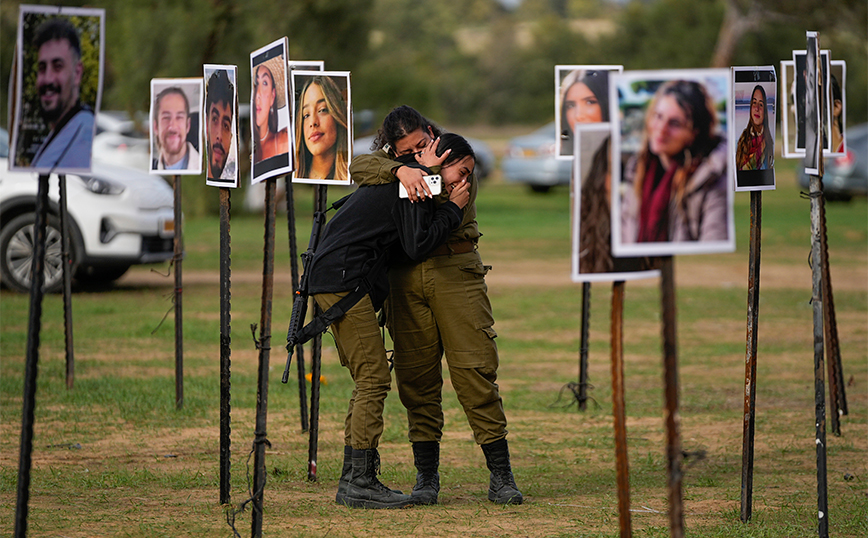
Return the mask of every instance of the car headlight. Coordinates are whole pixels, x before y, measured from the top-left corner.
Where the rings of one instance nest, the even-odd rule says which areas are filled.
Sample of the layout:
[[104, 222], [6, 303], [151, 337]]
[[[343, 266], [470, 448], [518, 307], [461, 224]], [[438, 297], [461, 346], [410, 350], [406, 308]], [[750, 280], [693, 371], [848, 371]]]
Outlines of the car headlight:
[[90, 177], [88, 178], [83, 178], [86, 187], [95, 194], [106, 195], [117, 195], [125, 191], [125, 186], [107, 180], [94, 177]]

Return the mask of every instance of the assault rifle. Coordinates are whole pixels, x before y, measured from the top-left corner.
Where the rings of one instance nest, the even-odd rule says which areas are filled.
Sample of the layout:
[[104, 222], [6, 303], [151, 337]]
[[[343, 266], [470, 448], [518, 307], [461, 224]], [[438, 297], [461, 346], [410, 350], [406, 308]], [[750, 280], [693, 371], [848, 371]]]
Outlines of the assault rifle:
[[[310, 240], [308, 248], [301, 256], [303, 272], [299, 282], [299, 286], [295, 294], [287, 336], [287, 343], [286, 348], [288, 353], [282, 379], [282, 383], [286, 384], [288, 382], [290, 366], [295, 347], [309, 340], [312, 335], [301, 342], [299, 337], [306, 317], [308, 302], [308, 279], [310, 264], [313, 258], [325, 220], [325, 212], [318, 211], [314, 213]], [[343, 199], [338, 202], [343, 202]]]

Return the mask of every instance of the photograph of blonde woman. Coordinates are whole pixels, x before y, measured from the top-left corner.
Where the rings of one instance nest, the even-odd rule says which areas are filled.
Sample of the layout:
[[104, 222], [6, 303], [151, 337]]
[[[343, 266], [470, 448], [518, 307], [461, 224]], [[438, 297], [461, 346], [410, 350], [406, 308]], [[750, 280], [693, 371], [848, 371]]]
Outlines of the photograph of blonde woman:
[[[623, 96], [640, 88], [647, 90], [656, 88], [645, 109], [640, 148], [634, 153], [617, 154], [613, 159], [619, 166], [622, 159], [628, 163], [620, 175], [617, 204], [613, 202], [613, 209], [618, 211], [619, 236], [613, 246], [616, 255], [667, 255], [679, 253], [726, 252], [735, 249], [728, 146], [725, 123], [729, 111], [730, 78], [728, 70], [684, 70], [668, 72], [637, 72], [616, 77]], [[622, 130], [621, 139], [630, 138]], [[626, 119], [622, 125], [632, 125]]]
[[267, 46], [251, 53], [251, 77], [252, 81], [251, 96], [251, 133], [253, 160], [253, 170], [252, 179], [254, 184], [267, 178], [291, 172], [293, 163], [290, 148], [289, 128], [290, 124], [290, 110], [287, 87], [286, 46], [286, 38], [282, 38]]
[[557, 153], [558, 157], [568, 157], [573, 155], [574, 135], [578, 124], [609, 122], [609, 101], [608, 78], [610, 70], [620, 71], [620, 66], [556, 66], [556, 73], [559, 83], [556, 104], [558, 108], [556, 112], [558, 127]]
[[293, 82], [295, 101], [295, 153], [296, 169], [293, 174], [293, 181], [313, 183], [349, 183], [350, 143], [351, 137], [349, 111], [349, 73], [293, 71]]

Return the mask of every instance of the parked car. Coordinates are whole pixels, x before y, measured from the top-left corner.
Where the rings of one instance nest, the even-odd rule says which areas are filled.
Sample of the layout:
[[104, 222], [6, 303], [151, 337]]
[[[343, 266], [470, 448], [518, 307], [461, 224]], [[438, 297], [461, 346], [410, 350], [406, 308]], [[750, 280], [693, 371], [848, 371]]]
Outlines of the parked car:
[[[93, 159], [128, 167], [147, 172], [150, 168], [150, 143], [147, 132], [143, 132], [138, 129], [135, 121], [125, 111], [100, 111], [96, 116], [96, 133], [93, 144]], [[144, 127], [148, 127], [147, 117], [141, 117], [140, 122], [144, 121]]]
[[572, 160], [556, 159], [555, 151], [556, 133], [555, 123], [551, 122], [527, 135], [519, 136], [511, 139], [501, 163], [503, 175], [506, 182], [528, 184], [534, 192], [548, 192], [553, 186], [562, 185], [569, 185], [571, 178]]
[[[75, 280], [80, 282], [105, 283], [119, 278], [131, 265], [162, 262], [173, 258], [174, 218], [174, 192], [162, 177], [149, 175], [134, 169], [107, 164], [94, 158], [91, 175], [67, 175], [67, 205], [70, 218], [70, 248]], [[36, 173], [8, 171], [8, 132], [0, 128], [0, 283], [16, 291], [27, 292], [30, 288], [36, 201], [38, 182]], [[57, 175], [49, 179], [49, 215], [46, 234], [45, 289], [50, 292], [60, 291], [62, 284], [62, 255], [61, 251]]]
[[[862, 124], [846, 130], [845, 138], [847, 145], [846, 153], [842, 156], [824, 159], [823, 191], [826, 199], [830, 201], [848, 201], [854, 196], [868, 196], [868, 124]], [[804, 171], [804, 167], [799, 166], [799, 185], [805, 189], [809, 188], [810, 178]]]
[[[478, 180], [482, 181], [492, 173], [496, 165], [496, 160], [493, 152], [488, 144], [481, 140], [465, 137], [472, 147], [476, 157], [476, 167], [475, 172]], [[371, 146], [375, 137], [373, 135], [359, 138], [353, 140], [353, 155], [359, 155], [372, 153]]]

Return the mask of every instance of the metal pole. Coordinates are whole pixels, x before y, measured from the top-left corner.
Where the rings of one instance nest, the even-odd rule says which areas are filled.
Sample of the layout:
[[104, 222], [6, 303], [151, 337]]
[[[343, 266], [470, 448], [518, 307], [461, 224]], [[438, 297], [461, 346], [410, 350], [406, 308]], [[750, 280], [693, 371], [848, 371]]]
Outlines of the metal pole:
[[815, 390], [815, 414], [817, 477], [818, 533], [820, 538], [828, 538], [828, 510], [827, 487], [826, 448], [824, 363], [824, 329], [822, 283], [822, 262], [820, 234], [820, 202], [822, 194], [822, 179], [818, 176], [810, 176], [811, 212], [811, 238], [812, 294]]
[[587, 405], [588, 369], [589, 329], [590, 303], [590, 298], [591, 284], [588, 282], [584, 282], [582, 288], [582, 306], [581, 329], [579, 372], [579, 387], [578, 406], [580, 410], [586, 410]]
[[174, 254], [173, 258], [174, 272], [174, 304], [175, 326], [175, 364], [176, 408], [180, 410], [183, 406], [183, 346], [182, 289], [183, 223], [181, 188], [180, 175], [174, 175]]
[[[286, 196], [288, 231], [293, 298], [299, 286], [299, 272], [297, 238], [295, 221], [294, 198], [293, 186], [290, 175], [286, 175]], [[298, 376], [298, 385], [300, 405], [300, 415], [301, 431], [306, 433], [309, 429], [307, 398], [303, 345], [299, 344], [296, 348], [296, 360]]]
[[615, 445], [620, 534], [621, 538], [629, 538], [632, 534], [630, 511], [630, 493], [626, 425], [624, 385], [623, 340], [623, 311], [625, 283], [621, 281], [613, 282], [611, 318], [611, 364]]
[[220, 187], [219, 191], [220, 203], [219, 211], [220, 223], [220, 503], [224, 505], [230, 503], [231, 497], [230, 488], [231, 422], [231, 407], [230, 403], [231, 385], [231, 245], [230, 225], [231, 195], [231, 189]]
[[265, 448], [268, 443], [266, 430], [267, 422], [268, 381], [271, 337], [271, 322], [273, 286], [275, 220], [275, 179], [266, 179], [264, 251], [259, 347], [259, 358], [255, 437], [254, 446], [252, 537], [257, 538], [262, 535], [263, 504], [266, 475], [265, 460]]
[[683, 457], [679, 430], [678, 401], [677, 343], [676, 304], [674, 278], [674, 264], [672, 255], [662, 258], [661, 275], [661, 294], [663, 317], [663, 355], [665, 410], [665, 419], [667, 446], [668, 476], [669, 515], [671, 536], [675, 538], [682, 538], [684, 533], [683, 525], [682, 464]]
[[[819, 207], [820, 245], [823, 306], [825, 333], [825, 345], [828, 374], [831, 431], [835, 434], [840, 436], [841, 432], [839, 417], [847, 414], [846, 397], [843, 378], [843, 368], [841, 359], [831, 281], [825, 208], [825, 199], [821, 196], [818, 201]], [[820, 186], [822, 191], [822, 177]]]
[[745, 375], [743, 429], [743, 448], [741, 494], [741, 521], [746, 523], [750, 520], [752, 512], [752, 494], [754, 451], [755, 413], [758, 322], [759, 316], [759, 305], [761, 241], [762, 191], [751, 191], [751, 202], [750, 207], [751, 215], [748, 290]]
[[27, 534], [27, 525], [32, 448], [38, 368], [44, 277], [45, 253], [45, 243], [48, 201], [48, 175], [39, 175], [33, 243], [34, 244], [31, 274], [30, 303], [23, 398], [22, 423], [17, 491], [17, 499], [14, 538], [25, 538]]
[[[321, 370], [322, 338], [319, 333], [312, 340], [311, 405], [309, 441], [308, 481], [317, 481], [318, 424], [319, 420], [320, 382]], [[325, 212], [327, 203], [327, 185], [317, 185], [314, 192], [314, 211], [320, 211]], [[314, 316], [320, 315], [321, 310], [314, 300]]]
[[67, 197], [67, 185], [65, 173], [58, 176], [59, 182], [59, 197], [62, 255], [63, 297], [66, 364], [66, 384], [68, 389], [72, 389], [74, 384], [74, 356], [71, 284], [74, 260], [70, 257], [70, 243], [72, 239], [70, 233]]

